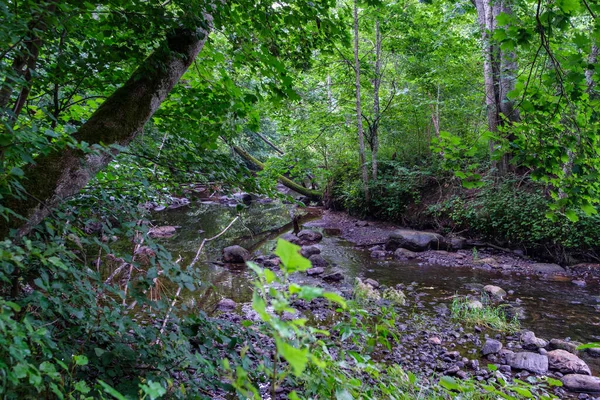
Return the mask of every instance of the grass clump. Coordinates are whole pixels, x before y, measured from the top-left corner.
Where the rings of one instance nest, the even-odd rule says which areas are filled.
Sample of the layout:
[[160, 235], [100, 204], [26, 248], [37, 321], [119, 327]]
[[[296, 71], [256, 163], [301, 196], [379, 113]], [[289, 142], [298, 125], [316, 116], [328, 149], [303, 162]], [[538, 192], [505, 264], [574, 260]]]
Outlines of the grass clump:
[[383, 293], [383, 299], [390, 301], [392, 304], [397, 305], [404, 305], [406, 301], [406, 295], [400, 290], [393, 288], [389, 288], [385, 289]]
[[451, 305], [451, 315], [453, 319], [467, 325], [476, 325], [489, 328], [498, 331], [506, 333], [513, 333], [520, 330], [520, 323], [517, 317], [509, 318], [506, 314], [503, 306], [494, 306], [490, 304], [484, 299], [480, 302], [473, 302], [464, 297], [455, 297]]

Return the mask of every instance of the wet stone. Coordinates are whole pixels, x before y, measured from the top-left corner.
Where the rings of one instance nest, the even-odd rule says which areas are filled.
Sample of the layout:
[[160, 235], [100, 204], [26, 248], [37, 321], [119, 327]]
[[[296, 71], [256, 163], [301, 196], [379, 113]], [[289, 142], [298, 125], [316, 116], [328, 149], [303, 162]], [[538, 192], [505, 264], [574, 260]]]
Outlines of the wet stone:
[[218, 310], [228, 312], [226, 311], [231, 311], [235, 310], [237, 304], [235, 301], [226, 298], [218, 302], [217, 308]]
[[314, 267], [307, 270], [306, 271], [307, 275], [312, 276], [320, 275], [324, 273], [324, 268], [320, 267]]
[[548, 352], [548, 360], [549, 368], [567, 374], [577, 374], [592, 375], [589, 366], [581, 359], [573, 354], [559, 349]]
[[513, 368], [519, 370], [524, 370], [535, 373], [540, 374], [545, 374], [548, 370], [548, 357], [540, 354], [529, 352], [523, 352], [519, 353], [508, 354], [506, 357], [507, 363]]
[[497, 340], [493, 339], [487, 339], [485, 343], [482, 350], [482, 354], [484, 355], [495, 354], [499, 352], [502, 348], [503, 346], [501, 342]]
[[587, 375], [577, 374], [570, 374], [564, 376], [561, 380], [564, 386], [568, 389], [577, 392], [591, 392], [596, 393], [600, 392], [600, 378]]

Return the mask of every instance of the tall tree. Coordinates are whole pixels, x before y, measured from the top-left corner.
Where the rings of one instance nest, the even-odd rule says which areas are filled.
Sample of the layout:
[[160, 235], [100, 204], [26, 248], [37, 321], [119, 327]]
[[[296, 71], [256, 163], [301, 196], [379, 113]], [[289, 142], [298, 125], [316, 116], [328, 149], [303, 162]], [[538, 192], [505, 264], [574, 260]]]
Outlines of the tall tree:
[[[502, 50], [498, 44], [493, 41], [492, 36], [498, 25], [498, 16], [502, 13], [508, 15], [512, 14], [510, 0], [472, 0], [476, 9], [482, 42], [483, 66], [485, 93], [485, 99], [487, 110], [488, 130], [494, 134], [498, 132], [500, 127], [506, 122], [511, 123], [519, 120], [518, 112], [514, 107], [514, 102], [508, 98], [508, 93], [514, 89], [517, 72], [517, 64], [514, 52]], [[496, 165], [500, 172], [505, 172], [508, 168], [508, 154], [505, 154], [501, 162]], [[490, 154], [495, 152], [495, 142], [490, 139]]]
[[363, 186], [366, 201], [370, 202], [369, 187], [369, 174], [366, 162], [364, 132], [362, 120], [361, 94], [360, 71], [359, 44], [359, 29], [358, 6], [358, 0], [354, 0], [353, 20], [354, 24], [354, 58], [355, 80], [356, 102], [356, 112], [359, 148], [359, 156], [360, 166], [362, 174]]

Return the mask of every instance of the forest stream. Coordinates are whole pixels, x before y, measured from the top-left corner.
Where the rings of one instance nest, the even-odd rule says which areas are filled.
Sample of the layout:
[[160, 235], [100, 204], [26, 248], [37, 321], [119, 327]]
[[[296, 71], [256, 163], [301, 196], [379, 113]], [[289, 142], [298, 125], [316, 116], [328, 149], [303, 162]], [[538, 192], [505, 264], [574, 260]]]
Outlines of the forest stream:
[[[330, 266], [343, 270], [345, 279], [337, 287], [338, 291], [350, 290], [355, 277], [374, 279], [383, 285], [390, 286], [399, 285], [406, 290], [415, 291], [414, 298], [407, 306], [420, 313], [434, 314], [450, 304], [455, 294], [465, 295], [479, 293], [484, 285], [492, 284], [503, 288], [510, 293], [505, 304], [509, 315], [518, 314], [522, 328], [534, 331], [537, 336], [548, 340], [553, 338], [566, 339], [586, 343], [600, 340], [600, 288], [595, 284], [579, 287], [566, 280], [550, 280], [535, 276], [515, 276], [515, 272], [505, 273], [468, 267], [431, 265], [427, 263], [401, 261], [371, 258], [369, 252], [341, 238], [338, 230], [319, 227], [319, 216], [301, 218], [300, 224], [323, 233], [323, 240], [317, 245]], [[254, 202], [240, 213], [233, 204], [226, 205], [199, 201], [188, 206], [155, 213], [152, 221], [155, 226], [179, 226], [174, 236], [160, 240], [173, 254], [183, 256], [183, 264], [192, 260], [203, 238], [211, 237], [221, 232], [238, 214], [242, 217], [222, 236], [207, 244], [202, 269], [203, 282], [201, 291], [184, 294], [188, 308], [214, 313], [220, 300], [231, 299], [238, 303], [238, 311], [242, 312], [240, 305], [251, 301], [253, 272], [247, 268], [230, 269], [219, 262], [223, 248], [235, 244], [250, 250], [254, 256], [271, 254], [278, 236], [292, 231], [290, 210], [295, 207], [278, 202]], [[600, 370], [600, 358], [583, 357], [595, 376]], [[320, 286], [327, 285], [322, 279], [303, 276], [301, 282]]]

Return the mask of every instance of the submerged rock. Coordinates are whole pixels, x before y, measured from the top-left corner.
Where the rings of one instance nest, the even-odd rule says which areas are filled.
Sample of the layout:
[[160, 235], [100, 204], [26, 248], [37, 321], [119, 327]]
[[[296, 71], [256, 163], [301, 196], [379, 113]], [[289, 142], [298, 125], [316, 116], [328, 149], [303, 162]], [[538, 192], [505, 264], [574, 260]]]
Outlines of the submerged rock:
[[548, 357], [544, 355], [539, 354], [530, 352], [522, 352], [518, 353], [506, 354], [506, 360], [508, 364], [512, 368], [520, 370], [524, 370], [535, 373], [539, 374], [543, 374], [547, 373], [548, 369]]
[[372, 258], [383, 259], [387, 257], [388, 255], [388, 253], [386, 251], [382, 250], [373, 250], [370, 255]]
[[589, 366], [585, 362], [575, 355], [564, 350], [557, 349], [547, 353], [548, 358], [549, 368], [567, 374], [577, 374], [592, 375]]
[[579, 374], [570, 374], [564, 376], [561, 380], [564, 386], [568, 389], [577, 392], [600, 392], [600, 378], [587, 375]]
[[247, 250], [242, 247], [238, 245], [233, 245], [235, 246], [230, 246], [223, 249], [223, 258], [224, 262], [228, 263], [241, 264], [245, 262], [250, 259], [250, 254]]
[[431, 249], [436, 250], [445, 249], [448, 247], [444, 237], [438, 234], [429, 232], [406, 230], [401, 229], [395, 231], [390, 234], [385, 246], [386, 250], [393, 251], [401, 247], [413, 251], [419, 252]]
[[300, 240], [302, 245], [308, 245], [317, 243], [321, 241], [323, 237], [321, 233], [315, 231], [309, 230], [302, 230], [296, 235]]

